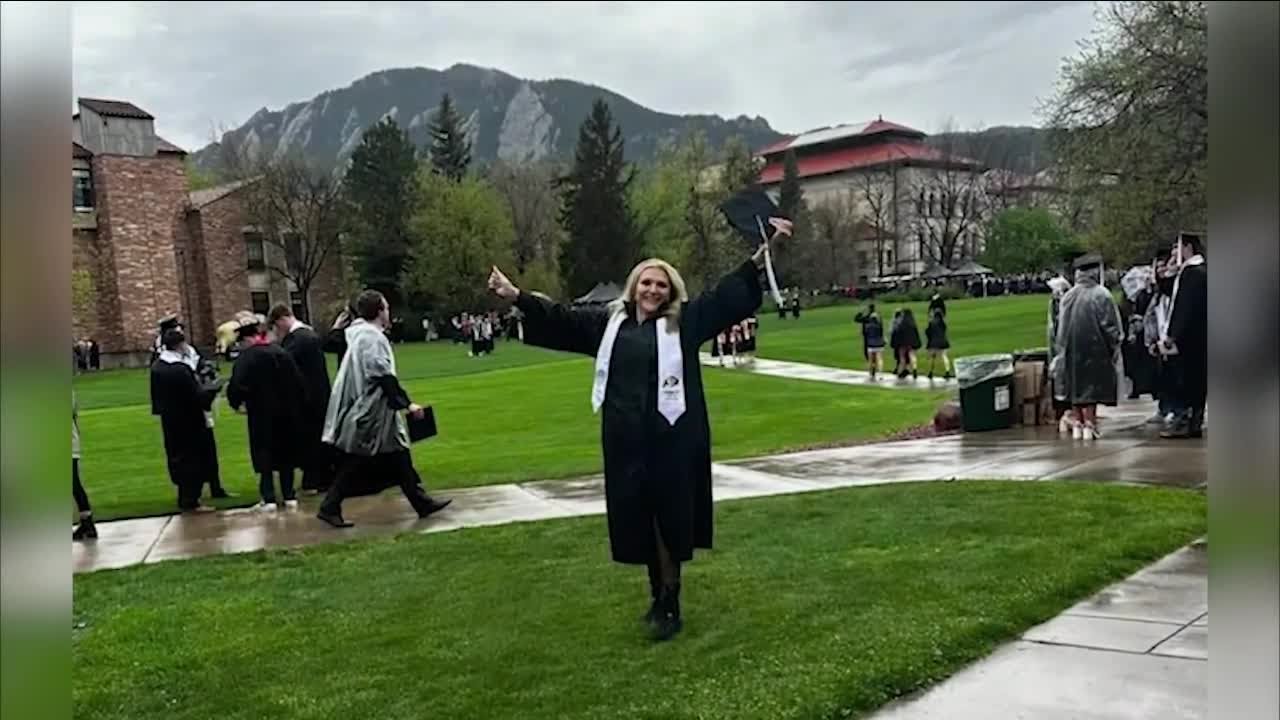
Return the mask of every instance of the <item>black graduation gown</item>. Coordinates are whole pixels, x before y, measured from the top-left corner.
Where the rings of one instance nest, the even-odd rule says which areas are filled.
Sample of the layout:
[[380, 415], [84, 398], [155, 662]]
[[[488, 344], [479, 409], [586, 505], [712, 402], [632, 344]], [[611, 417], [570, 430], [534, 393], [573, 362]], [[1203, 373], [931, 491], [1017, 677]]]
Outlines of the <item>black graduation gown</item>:
[[1205, 263], [1184, 266], [1178, 281], [1167, 333], [1178, 349], [1178, 360], [1182, 376], [1182, 385], [1186, 401], [1195, 405], [1203, 402], [1207, 394], [1207, 269]]
[[214, 386], [200, 383], [194, 371], [185, 363], [157, 360], [151, 365], [150, 382], [152, 414], [160, 417], [170, 479], [173, 484], [180, 487], [187, 484], [195, 489], [195, 497], [199, 498], [199, 488], [206, 482], [216, 484], [218, 480], [218, 469], [216, 443], [213, 430], [208, 427], [204, 413], [210, 410], [218, 391]]
[[[627, 304], [628, 317], [619, 328], [611, 359], [606, 395], [600, 414], [608, 529], [613, 560], [626, 564], [648, 564], [656, 559], [655, 519], [673, 561], [691, 561], [695, 548], [712, 548], [713, 520], [710, 431], [698, 353], [699, 347], [757, 310], [763, 297], [757, 267], [748, 261], [682, 308], [680, 319], [686, 410], [672, 427], [657, 409], [657, 321], [635, 322], [633, 305]], [[524, 314], [524, 343], [594, 357], [607, 327], [608, 311], [605, 307], [570, 307], [521, 292], [516, 305]], [[580, 401], [589, 409], [590, 385], [583, 386]]]
[[331, 393], [331, 382], [322, 341], [313, 329], [300, 327], [284, 337], [280, 346], [290, 355], [301, 374], [306, 387], [308, 404], [306, 410], [307, 427], [306, 432], [308, 438], [314, 438], [315, 443], [320, 443], [329, 398]]
[[254, 471], [258, 473], [288, 470], [300, 467], [310, 448], [305, 442], [308, 398], [301, 373], [290, 355], [277, 344], [265, 344], [246, 347], [236, 361], [227, 390], [228, 403], [236, 409], [246, 405], [251, 457]]

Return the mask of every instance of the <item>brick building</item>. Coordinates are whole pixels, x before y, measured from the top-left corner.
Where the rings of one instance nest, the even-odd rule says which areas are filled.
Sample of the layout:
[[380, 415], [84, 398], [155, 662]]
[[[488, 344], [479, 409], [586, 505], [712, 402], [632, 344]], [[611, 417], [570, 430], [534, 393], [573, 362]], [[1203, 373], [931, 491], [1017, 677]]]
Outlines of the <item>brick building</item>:
[[[301, 315], [304, 302], [294, 285], [268, 270], [278, 249], [246, 222], [239, 196], [248, 184], [241, 182], [189, 192], [185, 151], [155, 135], [153, 116], [129, 102], [80, 98], [72, 126], [73, 228], [73, 337], [94, 339], [101, 345], [103, 367], [140, 366], [148, 361], [159, 318], [176, 313], [184, 319], [192, 342], [203, 349], [213, 346], [215, 328], [241, 310], [265, 311], [276, 302], [290, 302]], [[336, 257], [310, 290], [307, 306], [319, 312], [341, 301], [347, 292], [341, 259]]]

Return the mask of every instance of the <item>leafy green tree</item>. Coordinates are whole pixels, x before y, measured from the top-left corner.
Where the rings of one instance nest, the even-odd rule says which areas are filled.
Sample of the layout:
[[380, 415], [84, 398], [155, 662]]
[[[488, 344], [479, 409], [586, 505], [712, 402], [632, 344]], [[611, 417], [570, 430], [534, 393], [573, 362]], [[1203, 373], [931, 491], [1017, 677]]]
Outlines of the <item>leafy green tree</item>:
[[487, 291], [487, 279], [492, 266], [506, 267], [511, 265], [514, 229], [503, 198], [489, 183], [474, 176], [455, 181], [432, 171], [423, 171], [419, 179], [420, 191], [410, 225], [412, 247], [406, 285], [415, 297], [422, 297], [435, 313], [446, 317], [458, 312], [474, 312], [488, 307], [491, 301]]
[[1059, 181], [1072, 196], [1085, 198], [1092, 221], [1088, 243], [1119, 264], [1147, 258], [1157, 244], [1168, 241], [1181, 229], [1203, 229], [1207, 221], [1206, 185], [1208, 134], [1207, 2], [1160, 2], [1149, 0], [1102, 4], [1097, 34], [1084, 44], [1080, 53], [1063, 64], [1058, 91], [1041, 109], [1054, 133], [1051, 148], [1056, 158]]
[[1076, 244], [1048, 211], [1042, 208], [1026, 208], [1014, 207], [1002, 211], [994, 218], [988, 231], [984, 251], [980, 261], [998, 273], [1039, 272], [1058, 265], [1064, 257], [1076, 248]]

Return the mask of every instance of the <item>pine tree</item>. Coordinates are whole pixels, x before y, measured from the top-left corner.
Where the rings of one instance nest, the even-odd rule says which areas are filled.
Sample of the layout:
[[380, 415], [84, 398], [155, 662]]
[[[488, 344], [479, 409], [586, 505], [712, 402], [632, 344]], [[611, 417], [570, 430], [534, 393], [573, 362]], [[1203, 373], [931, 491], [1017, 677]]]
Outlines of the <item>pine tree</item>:
[[432, 141], [430, 152], [431, 163], [437, 172], [456, 182], [461, 180], [466, 174], [471, 161], [471, 143], [466, 137], [466, 128], [449, 94], [444, 93], [438, 111], [430, 126]]
[[394, 305], [405, 299], [400, 290], [410, 251], [408, 226], [418, 188], [417, 173], [418, 158], [416, 149], [406, 133], [389, 117], [367, 130], [352, 156], [344, 181], [346, 194], [353, 207], [350, 252], [354, 257], [357, 275], [363, 285], [383, 292]]
[[568, 292], [575, 296], [588, 292], [598, 281], [622, 282], [637, 258], [638, 246], [637, 225], [627, 197], [635, 174], [626, 165], [621, 128], [615, 126], [609, 106], [602, 100], [596, 99], [589, 117], [581, 125], [572, 170], [560, 182], [562, 193], [561, 220], [569, 236], [561, 257], [562, 272]]
[[788, 149], [784, 157], [784, 174], [779, 191], [778, 206], [781, 213], [794, 222], [792, 238], [772, 249], [773, 261], [780, 286], [801, 286], [807, 279], [805, 269], [811, 236], [811, 223], [800, 180], [797, 160], [794, 150]]
[[779, 208], [784, 215], [794, 220], [797, 216], [803, 202], [803, 192], [800, 182], [797, 159], [794, 150], [788, 149], [784, 156], [784, 172], [779, 193]]
[[723, 168], [721, 176], [721, 184], [724, 195], [728, 196], [747, 188], [758, 184], [760, 168], [747, 145], [740, 136], [735, 135], [725, 143], [723, 153]]

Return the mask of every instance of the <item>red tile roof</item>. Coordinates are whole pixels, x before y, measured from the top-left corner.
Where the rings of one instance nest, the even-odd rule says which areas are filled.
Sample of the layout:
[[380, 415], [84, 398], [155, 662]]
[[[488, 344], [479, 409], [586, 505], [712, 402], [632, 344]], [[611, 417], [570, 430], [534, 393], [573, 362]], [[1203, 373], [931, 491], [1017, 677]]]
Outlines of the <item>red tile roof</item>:
[[[813, 155], [797, 157], [797, 167], [801, 178], [818, 176], [901, 161], [944, 161], [947, 155], [923, 143], [915, 142], [888, 142], [842, 149]], [[781, 182], [784, 168], [782, 160], [778, 158], [767, 164], [760, 173], [760, 181], [763, 185]], [[970, 159], [956, 158], [963, 162], [976, 163]]]
[[872, 122], [855, 123], [815, 129], [798, 135], [789, 136], [759, 150], [756, 155], [765, 157], [782, 153], [789, 148], [812, 147], [851, 138], [863, 138], [891, 132], [923, 140], [927, 135], [919, 130], [878, 118]]

